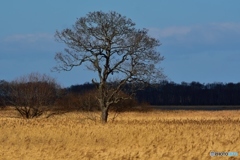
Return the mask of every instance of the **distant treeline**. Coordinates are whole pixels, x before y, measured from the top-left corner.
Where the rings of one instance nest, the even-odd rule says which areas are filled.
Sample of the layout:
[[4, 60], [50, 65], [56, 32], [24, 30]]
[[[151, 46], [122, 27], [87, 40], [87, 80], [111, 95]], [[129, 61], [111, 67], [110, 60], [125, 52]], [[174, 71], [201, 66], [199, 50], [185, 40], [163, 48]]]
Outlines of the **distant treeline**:
[[[145, 103], [153, 105], [240, 105], [240, 83], [216, 83], [202, 84], [198, 82], [193, 82], [189, 83], [183, 82], [179, 84], [172, 82], [164, 81], [158, 84], [150, 85], [140, 90], [137, 90], [134, 96], [135, 100], [140, 103]], [[67, 88], [60, 88], [61, 91], [57, 91], [54, 99], [58, 100], [62, 98], [61, 103], [66, 103], [66, 101], [71, 101], [75, 102], [77, 98], [73, 99], [74, 95], [82, 95], [96, 89], [96, 85], [89, 83], [78, 85], [73, 85]], [[9, 96], [8, 90], [2, 88], [5, 86], [9, 86], [8, 82], [2, 80], [0, 83], [0, 106], [7, 102], [3, 101], [5, 96]], [[126, 86], [122, 91], [128, 94], [130, 93], [130, 86]], [[59, 95], [60, 92], [64, 94], [65, 97]], [[72, 104], [72, 102], [70, 102], [67, 103]], [[68, 98], [70, 94], [70, 98]]]
[[[142, 102], [148, 103], [152, 105], [240, 105], [240, 83], [216, 83], [202, 84], [198, 82], [193, 82], [189, 83], [183, 82], [179, 84], [173, 82], [163, 81], [162, 83], [148, 86], [141, 90], [138, 90], [135, 95], [136, 100], [141, 103]], [[82, 85], [74, 85], [66, 89], [71, 92], [78, 93], [84, 92], [88, 90], [94, 89], [95, 85], [87, 83]], [[128, 91], [127, 87], [123, 90]]]

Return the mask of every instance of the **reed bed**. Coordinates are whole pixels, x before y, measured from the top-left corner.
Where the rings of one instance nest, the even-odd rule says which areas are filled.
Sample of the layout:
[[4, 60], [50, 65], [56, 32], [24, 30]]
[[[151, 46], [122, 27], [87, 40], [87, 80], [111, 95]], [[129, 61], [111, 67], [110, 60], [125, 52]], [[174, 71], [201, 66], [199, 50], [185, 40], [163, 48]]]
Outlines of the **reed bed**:
[[90, 159], [103, 160], [116, 160], [120, 159], [133, 160], [137, 159], [142, 160], [155, 160], [160, 159], [165, 160], [187, 160], [218, 159], [222, 158], [227, 159], [240, 159], [239, 157], [210, 157], [210, 151], [224, 152], [233, 151], [240, 153], [240, 111], [179, 111], [153, 111], [144, 113], [134, 112], [121, 113], [118, 117], [112, 120], [114, 114], [110, 112], [109, 122], [104, 125], [90, 117], [98, 116], [98, 113], [86, 113], [74, 112], [51, 116], [47, 118], [43, 116], [39, 118], [27, 120], [21, 118], [9, 111], [0, 111], [0, 159], [3, 160], [54, 160], [86, 160]]

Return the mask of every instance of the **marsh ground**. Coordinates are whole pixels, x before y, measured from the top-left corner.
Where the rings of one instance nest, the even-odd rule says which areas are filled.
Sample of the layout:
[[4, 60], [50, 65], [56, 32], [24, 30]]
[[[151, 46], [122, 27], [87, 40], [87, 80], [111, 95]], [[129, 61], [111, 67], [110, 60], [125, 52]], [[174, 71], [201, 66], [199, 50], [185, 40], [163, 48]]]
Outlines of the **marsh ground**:
[[112, 122], [113, 113], [110, 113], [109, 123], [104, 125], [96, 121], [90, 120], [99, 113], [85, 113], [73, 112], [52, 116], [48, 118], [42, 117], [35, 119], [28, 120], [17, 117], [16, 113], [11, 110], [0, 110], [0, 160], [26, 160], [30, 159], [39, 160], [50, 160], [54, 159], [63, 160], [83, 160], [81, 159], [111, 160], [126, 159], [155, 160], [159, 159], [164, 160], [186, 160], [190, 159], [194, 160], [221, 159], [240, 159], [240, 156], [236, 157], [212, 157], [209, 155], [210, 151], [223, 152], [234, 151], [240, 153], [240, 111], [235, 110], [233, 111], [200, 111], [202, 110], [194, 111], [190, 110], [186, 111], [180, 110], [159, 110], [142, 113], [138, 112], [130, 112], [122, 113]]

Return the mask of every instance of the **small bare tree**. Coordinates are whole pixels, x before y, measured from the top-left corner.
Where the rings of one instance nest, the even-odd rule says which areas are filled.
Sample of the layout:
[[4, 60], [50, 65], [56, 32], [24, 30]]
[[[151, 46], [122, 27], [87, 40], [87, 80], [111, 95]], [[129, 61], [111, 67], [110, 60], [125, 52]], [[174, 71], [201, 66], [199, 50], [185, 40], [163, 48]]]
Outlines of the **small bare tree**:
[[43, 113], [47, 108], [45, 108], [51, 106], [54, 104], [59, 86], [54, 79], [44, 74], [42, 75], [38, 73], [32, 73], [26, 76], [23, 76], [13, 81], [9, 84], [9, 97], [8, 102], [14, 106], [16, 110], [20, 113], [22, 117], [27, 118], [32, 118], [41, 116]]
[[[105, 13], [100, 11], [96, 12], [91, 12], [84, 17], [78, 19], [71, 29], [67, 28], [61, 31], [56, 31], [55, 37], [58, 41], [66, 44], [65, 54], [59, 52], [55, 56], [55, 60], [59, 63], [53, 70], [62, 71], [70, 71], [73, 67], [85, 64], [88, 69], [97, 73], [99, 80], [94, 79], [91, 81], [97, 85], [98, 93], [98, 102], [102, 112], [101, 119], [103, 123], [107, 123], [109, 108], [114, 104], [126, 98], [119, 96], [119, 93], [125, 84], [138, 84], [147, 82], [149, 83], [164, 78], [162, 71], [157, 65], [164, 59], [157, 50], [157, 47], [160, 46], [160, 42], [156, 39], [149, 36], [147, 29], [136, 29], [133, 21], [118, 13], [114, 12]], [[118, 79], [114, 85], [110, 85], [110, 79]]]

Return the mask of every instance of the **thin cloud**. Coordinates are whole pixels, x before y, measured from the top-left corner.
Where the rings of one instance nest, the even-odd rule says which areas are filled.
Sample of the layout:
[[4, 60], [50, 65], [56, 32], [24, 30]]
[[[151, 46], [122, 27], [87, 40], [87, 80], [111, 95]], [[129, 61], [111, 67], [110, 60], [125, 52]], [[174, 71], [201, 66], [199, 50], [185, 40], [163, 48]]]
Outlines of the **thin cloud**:
[[8, 36], [3, 39], [4, 42], [22, 42], [33, 43], [39, 41], [46, 41], [44, 40], [52, 41], [53, 39], [53, 35], [46, 33], [39, 33], [35, 34], [17, 34]]
[[240, 23], [233, 23], [227, 22], [225, 23], [212, 23], [212, 25], [221, 30], [229, 30], [235, 32], [240, 33]]
[[209, 24], [203, 25], [181, 26], [177, 27], [178, 26], [163, 28], [149, 28], [149, 34], [157, 38], [162, 42], [164, 46], [169, 47], [168, 50], [185, 50], [190, 52], [200, 50], [198, 51], [209, 50], [240, 50], [240, 23], [213, 23]]
[[191, 27], [185, 27], [179, 26], [181, 27], [173, 26], [172, 27], [164, 28], [165, 29], [153, 28], [149, 28], [149, 32], [151, 36], [152, 35], [157, 38], [163, 38], [176, 36], [180, 36], [188, 34], [190, 31], [191, 33]]
[[162, 38], [166, 38], [177, 37], [181, 36], [182, 37], [186, 37], [192, 34], [197, 33], [202, 33], [197, 36], [201, 37], [202, 35], [202, 38], [208, 40], [208, 38], [212, 39], [213, 38], [218, 39], [222, 34], [222, 36], [232, 34], [240, 34], [240, 23], [210, 23], [212, 24], [203, 25], [183, 26], [173, 26], [165, 28], [149, 28], [149, 34], [155, 37]]
[[53, 51], [57, 48], [57, 44], [54, 39], [54, 37], [52, 34], [46, 33], [37, 33], [35, 34], [18, 34], [12, 35], [5, 37], [1, 40], [0, 41], [0, 52], [9, 52], [7, 51], [21, 52], [19, 53], [30, 51], [30, 50], [35, 52], [36, 51], [50, 50]]

